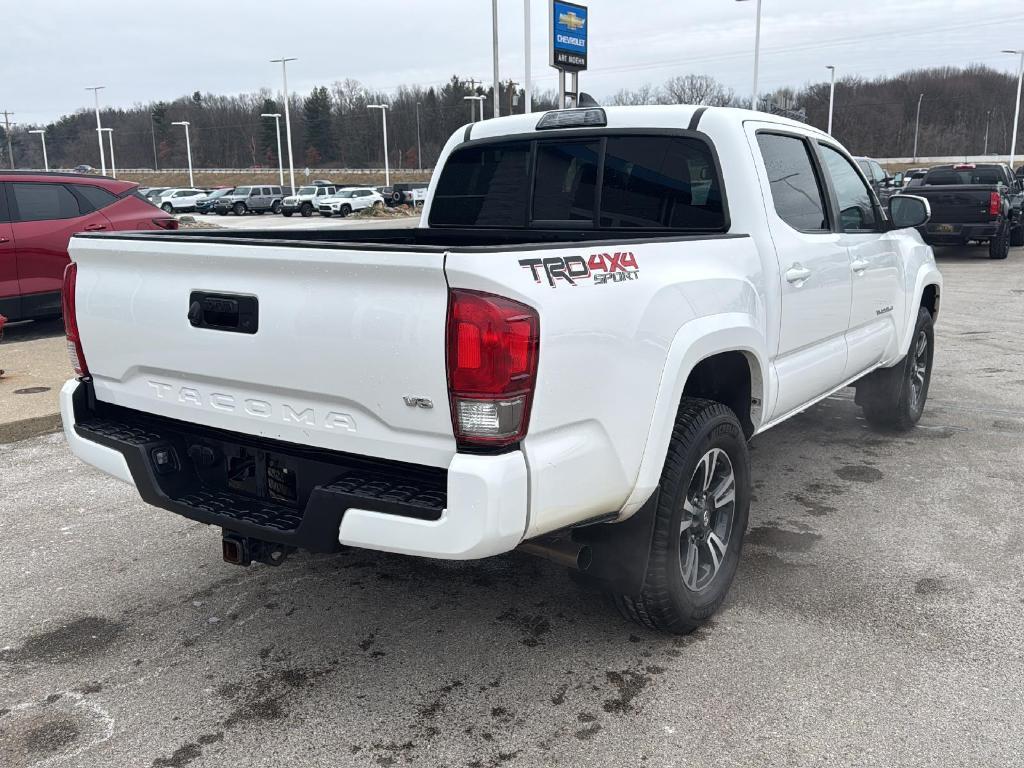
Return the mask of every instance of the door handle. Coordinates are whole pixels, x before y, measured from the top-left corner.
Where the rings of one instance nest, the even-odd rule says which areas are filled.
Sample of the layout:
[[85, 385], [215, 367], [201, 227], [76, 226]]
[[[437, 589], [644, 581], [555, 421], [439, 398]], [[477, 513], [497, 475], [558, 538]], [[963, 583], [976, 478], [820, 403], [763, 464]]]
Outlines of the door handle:
[[858, 259], [859, 260], [854, 260], [851, 264], [852, 271], [858, 274], [862, 274], [870, 265], [869, 261]]
[[803, 282], [811, 275], [811, 271], [797, 263], [785, 272], [785, 277], [788, 282], [794, 284]]
[[106, 230], [107, 226], [104, 224], [95, 223], [85, 226], [84, 231], [95, 231]]

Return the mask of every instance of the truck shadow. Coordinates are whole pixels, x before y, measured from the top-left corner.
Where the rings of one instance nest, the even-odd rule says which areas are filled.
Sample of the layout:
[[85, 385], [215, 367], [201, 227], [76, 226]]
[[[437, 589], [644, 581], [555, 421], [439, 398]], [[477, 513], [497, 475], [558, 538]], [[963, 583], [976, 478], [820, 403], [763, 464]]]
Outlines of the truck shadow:
[[65, 332], [62, 318], [44, 320], [24, 321], [14, 323], [10, 322], [5, 325], [3, 331], [3, 341], [9, 343], [13, 342], [28, 341], [63, 336]]

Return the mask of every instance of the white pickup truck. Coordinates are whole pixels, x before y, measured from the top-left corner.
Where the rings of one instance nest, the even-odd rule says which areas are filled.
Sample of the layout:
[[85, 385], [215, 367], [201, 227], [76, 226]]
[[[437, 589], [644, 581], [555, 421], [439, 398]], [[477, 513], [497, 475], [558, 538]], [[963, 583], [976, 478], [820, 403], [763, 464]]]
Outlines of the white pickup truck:
[[473, 559], [524, 549], [576, 567], [610, 591], [623, 614], [650, 627], [683, 634], [697, 628], [721, 603], [737, 569], [752, 495], [747, 440], [850, 384], [869, 422], [883, 428], [908, 429], [918, 421], [927, 398], [942, 281], [930, 249], [913, 229], [928, 220], [925, 200], [897, 195], [885, 212], [849, 154], [829, 136], [806, 125], [746, 110], [673, 106], [569, 110], [488, 120], [460, 129], [441, 153], [418, 229], [97, 233], [73, 237], [64, 291], [69, 350], [79, 376], [61, 390], [66, 438], [77, 457], [136, 487], [148, 503], [224, 529], [223, 556], [232, 563], [277, 562], [297, 548], [321, 553], [356, 547], [434, 558]]

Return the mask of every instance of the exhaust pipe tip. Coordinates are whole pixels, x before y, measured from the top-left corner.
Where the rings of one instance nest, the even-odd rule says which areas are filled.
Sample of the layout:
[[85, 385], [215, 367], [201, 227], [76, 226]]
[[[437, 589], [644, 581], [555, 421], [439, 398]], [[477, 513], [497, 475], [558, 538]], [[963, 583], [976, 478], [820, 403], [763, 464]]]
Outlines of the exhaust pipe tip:
[[591, 566], [593, 559], [592, 548], [587, 544], [581, 544], [560, 538], [553, 538], [547, 539], [541, 538], [528, 541], [519, 545], [518, 550], [556, 563], [565, 567], [585, 573]]

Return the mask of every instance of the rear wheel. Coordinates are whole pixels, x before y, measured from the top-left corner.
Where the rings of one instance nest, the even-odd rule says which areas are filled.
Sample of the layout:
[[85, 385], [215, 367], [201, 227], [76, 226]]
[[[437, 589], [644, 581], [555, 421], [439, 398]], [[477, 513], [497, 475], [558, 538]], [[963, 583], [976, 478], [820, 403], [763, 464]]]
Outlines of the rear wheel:
[[306, 202], [301, 205], [300, 212], [301, 216], [306, 217], [310, 217], [313, 213], [313, 207], [311, 203]]
[[281, 213], [282, 207], [282, 201], [274, 201], [270, 209], [273, 214], [277, 214]]
[[890, 368], [879, 369], [857, 383], [856, 402], [862, 406], [866, 420], [873, 426], [883, 429], [902, 431], [910, 430], [920, 420], [928, 395], [934, 352], [934, 331], [932, 315], [925, 307], [920, 307], [910, 348], [902, 362]]
[[686, 635], [704, 623], [719, 608], [736, 574], [748, 519], [750, 495], [750, 467], [746, 439], [735, 413], [721, 403], [695, 398], [682, 398], [662, 475], [650, 557], [644, 586], [640, 596], [611, 595], [622, 615], [646, 627]]
[[245, 214], [247, 209], [245, 204], [241, 202], [238, 202], [234, 204], [232, 211], [238, 216], [241, 216]]
[[1008, 231], [1008, 227], [1004, 226], [999, 235], [992, 238], [989, 242], [989, 258], [1000, 260], [1008, 258], [1010, 244], [1010, 236]]

